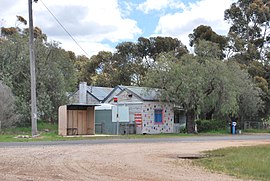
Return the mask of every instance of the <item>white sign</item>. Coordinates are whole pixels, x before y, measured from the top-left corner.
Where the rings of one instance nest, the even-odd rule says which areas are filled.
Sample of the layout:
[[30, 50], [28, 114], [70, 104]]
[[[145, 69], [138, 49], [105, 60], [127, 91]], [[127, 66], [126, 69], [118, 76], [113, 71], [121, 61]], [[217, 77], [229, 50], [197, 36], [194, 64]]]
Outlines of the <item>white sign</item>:
[[[118, 105], [118, 112], [119, 118], [119, 122], [129, 122], [129, 110], [128, 106], [122, 105]], [[112, 106], [112, 122], [117, 122], [117, 106]]]

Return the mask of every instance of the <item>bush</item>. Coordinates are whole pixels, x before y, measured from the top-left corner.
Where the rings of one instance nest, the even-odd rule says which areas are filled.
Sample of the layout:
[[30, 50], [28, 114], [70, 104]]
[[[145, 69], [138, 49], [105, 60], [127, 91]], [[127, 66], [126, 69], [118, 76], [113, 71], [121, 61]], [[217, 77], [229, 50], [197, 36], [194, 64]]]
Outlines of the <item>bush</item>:
[[180, 133], [187, 133], [187, 131], [186, 127], [180, 127]]
[[7, 86], [1, 81], [0, 82], [0, 121], [0, 129], [3, 128], [9, 128], [13, 126], [19, 121], [19, 117], [16, 112], [15, 103], [15, 99], [12, 93], [10, 88]]
[[197, 127], [198, 132], [203, 132], [216, 131], [223, 130], [227, 128], [227, 124], [226, 121], [220, 120], [198, 120], [196, 121]]

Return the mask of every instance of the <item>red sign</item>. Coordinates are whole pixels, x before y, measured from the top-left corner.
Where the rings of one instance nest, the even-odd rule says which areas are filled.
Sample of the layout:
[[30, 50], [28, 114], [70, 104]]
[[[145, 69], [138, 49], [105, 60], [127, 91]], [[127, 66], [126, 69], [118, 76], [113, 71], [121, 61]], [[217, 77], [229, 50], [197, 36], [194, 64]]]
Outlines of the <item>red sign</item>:
[[114, 97], [113, 100], [114, 102], [118, 102], [118, 97]]
[[142, 125], [142, 114], [140, 113], [135, 113], [134, 116], [134, 120], [136, 124], [136, 127], [141, 127]]

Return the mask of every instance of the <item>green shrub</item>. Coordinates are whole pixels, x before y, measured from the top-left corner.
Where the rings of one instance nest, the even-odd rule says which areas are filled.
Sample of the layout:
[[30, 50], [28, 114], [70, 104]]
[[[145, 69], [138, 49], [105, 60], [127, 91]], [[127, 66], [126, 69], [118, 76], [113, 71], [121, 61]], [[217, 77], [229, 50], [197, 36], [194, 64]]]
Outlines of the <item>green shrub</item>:
[[15, 126], [15, 124], [19, 122], [19, 116], [16, 111], [15, 98], [10, 87], [9, 87], [0, 80], [0, 120], [0, 130], [3, 128], [11, 128]]
[[223, 130], [227, 128], [227, 125], [226, 121], [222, 120], [216, 120], [212, 119], [214, 120], [198, 120], [196, 121], [197, 127], [198, 132], [205, 132], [214, 131]]
[[180, 133], [187, 133], [186, 127], [180, 127]]

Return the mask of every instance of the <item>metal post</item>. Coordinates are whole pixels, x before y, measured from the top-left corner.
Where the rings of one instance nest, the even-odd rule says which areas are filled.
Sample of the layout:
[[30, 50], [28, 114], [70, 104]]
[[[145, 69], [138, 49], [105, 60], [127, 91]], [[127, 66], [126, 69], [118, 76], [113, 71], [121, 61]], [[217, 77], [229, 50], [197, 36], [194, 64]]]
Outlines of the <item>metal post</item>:
[[119, 113], [118, 104], [118, 100], [117, 102], [117, 135], [119, 135]]
[[29, 38], [30, 64], [31, 85], [31, 112], [32, 130], [32, 136], [36, 136], [37, 134], [37, 115], [36, 96], [36, 82], [35, 67], [35, 63], [34, 44], [34, 38], [33, 27], [33, 23], [32, 4], [32, 0], [28, 0], [29, 9], [28, 7], [29, 13]]

